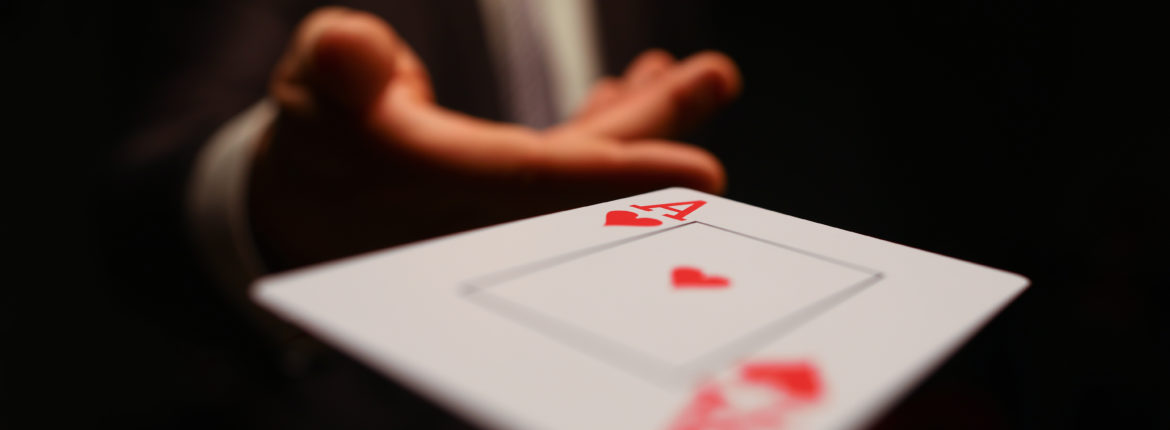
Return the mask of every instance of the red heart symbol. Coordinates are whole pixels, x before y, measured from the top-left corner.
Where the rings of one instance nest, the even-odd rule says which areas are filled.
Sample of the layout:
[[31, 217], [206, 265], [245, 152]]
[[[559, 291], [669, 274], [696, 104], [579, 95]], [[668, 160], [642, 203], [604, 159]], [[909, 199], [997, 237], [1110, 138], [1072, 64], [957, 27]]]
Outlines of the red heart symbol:
[[812, 364], [805, 362], [786, 363], [782, 362], [758, 362], [744, 365], [740, 370], [741, 376], [744, 380], [758, 384], [768, 386], [778, 391], [785, 392], [794, 397], [809, 400], [815, 400], [821, 394], [821, 382], [817, 370]]
[[654, 226], [661, 225], [662, 221], [652, 218], [639, 218], [638, 215], [632, 212], [616, 210], [607, 213], [605, 225], [640, 226]]
[[675, 288], [721, 288], [729, 286], [730, 282], [727, 278], [713, 275], [709, 276], [704, 274], [700, 269], [686, 266], [681, 266], [674, 269], [672, 273], [672, 279]]

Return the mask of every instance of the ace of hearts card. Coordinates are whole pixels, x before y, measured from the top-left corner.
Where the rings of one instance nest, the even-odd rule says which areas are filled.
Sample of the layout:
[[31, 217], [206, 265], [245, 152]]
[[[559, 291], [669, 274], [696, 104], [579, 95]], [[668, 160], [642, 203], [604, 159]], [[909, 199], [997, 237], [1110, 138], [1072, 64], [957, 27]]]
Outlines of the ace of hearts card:
[[688, 189], [674, 188], [435, 239], [263, 278], [252, 287], [254, 299], [272, 312], [475, 424], [496, 429], [659, 429], [666, 430], [810, 428], [852, 428], [865, 425], [936, 366], [1028, 285], [1027, 279], [1013, 274], [826, 226]]

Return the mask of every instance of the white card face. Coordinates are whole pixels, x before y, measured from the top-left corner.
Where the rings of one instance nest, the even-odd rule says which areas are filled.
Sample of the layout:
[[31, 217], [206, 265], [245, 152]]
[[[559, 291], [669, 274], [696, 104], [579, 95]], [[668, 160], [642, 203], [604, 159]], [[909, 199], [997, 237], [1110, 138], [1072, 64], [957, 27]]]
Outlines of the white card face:
[[835, 428], [863, 425], [910, 387], [1028, 284], [1022, 277], [779, 214], [688, 189], [674, 188], [470, 232], [261, 279], [253, 288], [257, 302], [380, 371], [485, 427], [531, 429], [606, 429]]
[[[682, 386], [693, 385], [721, 362], [766, 339], [769, 331], [783, 331], [806, 313], [813, 312], [878, 279], [878, 273], [695, 221], [568, 256], [559, 256], [495, 277], [470, 282], [471, 297], [502, 314], [573, 346], [606, 358], [637, 373]], [[673, 282], [677, 270], [680, 283]]]

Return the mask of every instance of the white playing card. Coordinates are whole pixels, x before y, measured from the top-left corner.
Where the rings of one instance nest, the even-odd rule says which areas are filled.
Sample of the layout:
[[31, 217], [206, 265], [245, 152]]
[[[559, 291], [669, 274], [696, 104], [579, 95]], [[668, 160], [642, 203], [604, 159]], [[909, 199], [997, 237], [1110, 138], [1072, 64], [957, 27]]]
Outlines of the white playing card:
[[257, 302], [365, 363], [485, 427], [529, 429], [595, 429], [836, 428], [862, 425], [905, 391], [1027, 285], [1020, 276], [828, 227], [687, 189], [675, 188], [460, 234], [262, 279], [252, 289]]

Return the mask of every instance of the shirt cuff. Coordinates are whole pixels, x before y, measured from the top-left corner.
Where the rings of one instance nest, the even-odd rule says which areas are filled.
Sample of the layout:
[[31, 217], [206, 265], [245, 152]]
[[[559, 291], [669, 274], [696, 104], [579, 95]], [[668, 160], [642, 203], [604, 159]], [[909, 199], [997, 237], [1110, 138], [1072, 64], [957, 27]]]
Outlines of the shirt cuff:
[[208, 143], [198, 155], [188, 185], [187, 202], [188, 228], [198, 252], [214, 281], [235, 291], [243, 291], [252, 281], [266, 272], [251, 231], [248, 209], [248, 187], [252, 164], [264, 133], [275, 120], [277, 111], [275, 104], [264, 98], [225, 124], [213, 134]]
[[306, 340], [303, 332], [262, 310], [249, 299], [248, 288], [254, 280], [268, 273], [252, 233], [249, 211], [248, 191], [252, 168], [264, 135], [277, 119], [278, 109], [275, 102], [269, 99], [262, 99], [220, 127], [212, 136], [197, 156], [188, 184], [186, 205], [188, 228], [196, 251], [211, 279], [226, 295], [268, 338], [284, 349], [286, 361], [309, 362], [319, 348], [315, 342]]

